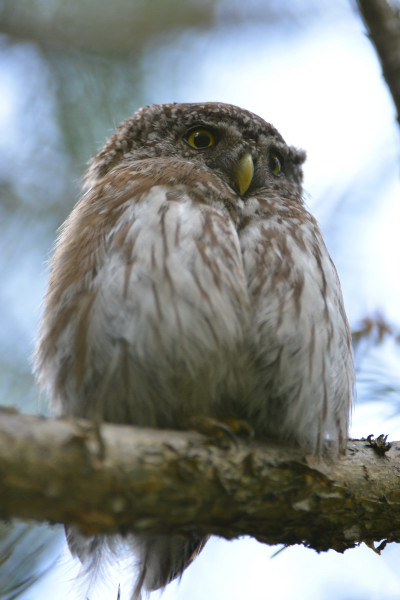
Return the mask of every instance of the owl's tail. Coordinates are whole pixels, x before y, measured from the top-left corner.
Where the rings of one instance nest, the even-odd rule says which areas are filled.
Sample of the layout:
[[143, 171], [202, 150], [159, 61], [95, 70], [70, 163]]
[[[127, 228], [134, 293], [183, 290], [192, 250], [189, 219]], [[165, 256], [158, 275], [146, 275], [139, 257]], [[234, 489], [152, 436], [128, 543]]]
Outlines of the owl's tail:
[[202, 537], [193, 535], [189, 537], [185, 536], [151, 535], [132, 536], [130, 542], [134, 553], [138, 561], [139, 573], [133, 595], [131, 600], [140, 600], [142, 590], [151, 591], [163, 588], [170, 582], [181, 575], [184, 570], [196, 557], [200, 553], [209, 537]]
[[153, 591], [164, 587], [175, 578], [179, 577], [187, 566], [193, 561], [203, 548], [209, 537], [193, 536], [175, 536], [146, 534], [136, 535], [130, 535], [125, 538], [118, 536], [102, 536], [90, 537], [82, 535], [76, 528], [72, 527], [66, 530], [68, 543], [72, 555], [78, 557], [82, 563], [81, 586], [88, 590], [98, 586], [99, 580], [108, 580], [108, 571], [113, 563], [113, 559], [126, 554], [132, 555], [135, 562], [137, 575], [131, 600], [141, 600], [143, 591]]

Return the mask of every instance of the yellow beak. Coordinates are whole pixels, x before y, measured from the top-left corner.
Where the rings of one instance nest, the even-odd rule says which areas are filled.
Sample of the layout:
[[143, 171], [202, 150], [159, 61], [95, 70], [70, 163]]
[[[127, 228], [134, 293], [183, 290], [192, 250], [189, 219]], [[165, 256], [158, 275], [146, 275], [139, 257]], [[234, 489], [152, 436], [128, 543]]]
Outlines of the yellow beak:
[[234, 172], [239, 188], [241, 196], [247, 191], [251, 183], [253, 177], [254, 171], [254, 165], [252, 157], [250, 153], [246, 152], [241, 158], [238, 162], [235, 168]]

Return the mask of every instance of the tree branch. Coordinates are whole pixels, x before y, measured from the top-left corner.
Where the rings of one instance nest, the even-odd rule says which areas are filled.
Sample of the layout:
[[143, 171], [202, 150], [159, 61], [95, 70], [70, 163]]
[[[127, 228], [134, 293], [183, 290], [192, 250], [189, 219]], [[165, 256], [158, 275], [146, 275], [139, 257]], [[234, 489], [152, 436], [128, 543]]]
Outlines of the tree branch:
[[81, 420], [51, 420], [2, 410], [0, 414], [0, 516], [5, 519], [15, 517], [78, 525], [86, 533], [141, 531], [211, 533], [231, 538], [246, 534], [266, 543], [304, 544], [318, 550], [334, 549], [340, 552], [363, 541], [370, 545], [377, 540], [400, 541], [400, 442], [376, 444], [367, 440], [354, 440], [349, 443], [346, 455], [335, 461], [322, 461], [280, 444], [240, 441], [237, 446], [226, 439], [224, 449], [196, 432], [174, 432], [104, 424], [100, 429], [104, 455], [96, 431], [89, 422]]
[[392, 95], [397, 111], [397, 120], [400, 125], [400, 18], [399, 11], [393, 7], [385, 0], [357, 0], [358, 8], [367, 29], [368, 36], [373, 44], [375, 48], [381, 64], [384, 77]]

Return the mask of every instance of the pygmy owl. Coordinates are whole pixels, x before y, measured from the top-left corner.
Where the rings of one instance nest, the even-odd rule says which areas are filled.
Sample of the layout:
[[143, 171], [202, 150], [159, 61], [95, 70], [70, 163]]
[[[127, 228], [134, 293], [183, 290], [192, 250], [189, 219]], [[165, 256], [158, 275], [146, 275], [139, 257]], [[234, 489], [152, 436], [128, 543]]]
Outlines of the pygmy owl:
[[[123, 123], [92, 162], [87, 175], [84, 194], [61, 229], [52, 262], [36, 356], [36, 368], [40, 382], [47, 387], [55, 413], [156, 428], [179, 428], [187, 417], [237, 417], [248, 422], [257, 436], [279, 438], [318, 454], [327, 443], [339, 452], [346, 444], [354, 378], [351, 342], [338, 276], [326, 248], [319, 227], [302, 202], [302, 164], [305, 154], [287, 145], [276, 129], [258, 116], [234, 106], [218, 103], [153, 105], [141, 109]], [[187, 538], [152, 534], [128, 537], [140, 570], [133, 598], [139, 598], [142, 589], [157, 590], [179, 575], [206, 541], [200, 537]], [[113, 538], [88, 539], [75, 530], [68, 535], [71, 550], [90, 566], [97, 563], [101, 552], [115, 544]]]

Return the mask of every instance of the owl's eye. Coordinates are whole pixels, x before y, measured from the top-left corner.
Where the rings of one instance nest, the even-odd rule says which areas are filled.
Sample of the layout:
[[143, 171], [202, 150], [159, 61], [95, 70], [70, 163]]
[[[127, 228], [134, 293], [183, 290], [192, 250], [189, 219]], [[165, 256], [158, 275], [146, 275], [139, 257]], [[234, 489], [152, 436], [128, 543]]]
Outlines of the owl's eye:
[[269, 163], [270, 167], [271, 170], [274, 175], [279, 176], [282, 174], [282, 165], [281, 160], [278, 156], [278, 155], [274, 153], [270, 155]]
[[205, 129], [196, 129], [189, 134], [186, 139], [189, 144], [193, 147], [200, 150], [213, 146], [215, 142], [214, 134], [210, 131]]

